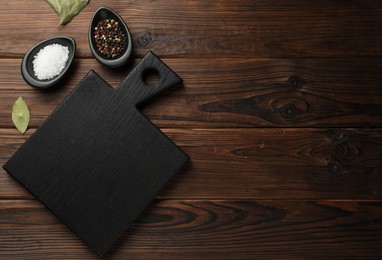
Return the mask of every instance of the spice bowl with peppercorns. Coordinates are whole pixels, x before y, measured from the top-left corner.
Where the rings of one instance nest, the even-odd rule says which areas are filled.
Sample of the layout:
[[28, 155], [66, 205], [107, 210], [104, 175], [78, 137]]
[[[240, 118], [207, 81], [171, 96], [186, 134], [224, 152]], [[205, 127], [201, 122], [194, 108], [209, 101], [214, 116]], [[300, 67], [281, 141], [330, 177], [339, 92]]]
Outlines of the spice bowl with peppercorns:
[[112, 68], [123, 66], [128, 60], [132, 51], [132, 42], [129, 30], [122, 18], [113, 10], [107, 7], [100, 7], [95, 12], [90, 22], [89, 34], [88, 35], [90, 48], [93, 55], [100, 63]]

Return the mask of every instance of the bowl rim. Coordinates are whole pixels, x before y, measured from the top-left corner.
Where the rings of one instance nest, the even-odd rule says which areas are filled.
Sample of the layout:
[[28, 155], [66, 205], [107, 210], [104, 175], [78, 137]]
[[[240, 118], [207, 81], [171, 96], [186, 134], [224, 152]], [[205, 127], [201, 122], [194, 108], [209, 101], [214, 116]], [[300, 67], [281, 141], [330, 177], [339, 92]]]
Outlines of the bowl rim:
[[[58, 36], [54, 37], [48, 38], [39, 42], [34, 45], [27, 51], [22, 60], [21, 67], [21, 73], [25, 81], [30, 85], [37, 88], [43, 89], [48, 88], [54, 85], [64, 77], [72, 63], [75, 55], [76, 49], [76, 45], [75, 41], [72, 37], [66, 36]], [[28, 59], [33, 51], [40, 47], [40, 50], [44, 46], [49, 45], [46, 43], [51, 42], [52, 45], [58, 39], [62, 39], [70, 42], [71, 46], [73, 50], [72, 53], [69, 53], [69, 58], [60, 74], [51, 79], [47, 80], [37, 80], [31, 76], [30, 71], [27, 67]]]
[[[129, 58], [131, 54], [132, 50], [132, 40], [130, 31], [128, 27], [123, 19], [117, 12], [110, 8], [106, 6], [102, 6], [97, 9], [93, 14], [90, 20], [90, 22], [88, 32], [88, 41], [90, 49], [93, 55], [96, 59], [97, 61], [106, 66], [114, 68], [119, 67], [125, 64]], [[119, 57], [115, 59], [106, 59], [101, 56], [93, 45], [92, 36], [93, 27], [92, 25], [97, 14], [103, 10], [107, 10], [107, 11], [112, 13], [122, 22], [124, 27], [125, 27], [127, 34], [127, 44], [128, 44], [125, 52]]]

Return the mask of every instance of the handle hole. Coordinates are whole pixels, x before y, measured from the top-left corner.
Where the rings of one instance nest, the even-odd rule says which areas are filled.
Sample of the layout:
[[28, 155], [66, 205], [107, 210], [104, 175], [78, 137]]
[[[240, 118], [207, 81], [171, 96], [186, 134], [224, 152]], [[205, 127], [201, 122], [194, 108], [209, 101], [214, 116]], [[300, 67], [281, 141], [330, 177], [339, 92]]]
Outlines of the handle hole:
[[153, 87], [157, 86], [160, 80], [160, 74], [158, 70], [154, 68], [148, 68], [143, 71], [141, 76], [143, 82], [146, 86]]

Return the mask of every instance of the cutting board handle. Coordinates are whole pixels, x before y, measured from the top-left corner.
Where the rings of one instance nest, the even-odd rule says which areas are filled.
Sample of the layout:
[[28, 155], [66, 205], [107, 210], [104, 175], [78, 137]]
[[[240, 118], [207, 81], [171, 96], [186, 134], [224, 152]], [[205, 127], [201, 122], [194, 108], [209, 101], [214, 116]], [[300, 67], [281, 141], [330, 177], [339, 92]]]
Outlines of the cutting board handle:
[[[122, 82], [116, 90], [121, 92], [125, 99], [130, 103], [134, 105], [138, 105], [146, 101], [155, 95], [182, 82], [182, 79], [174, 72], [152, 52], [150, 50], [141, 61], [130, 73]], [[157, 86], [149, 86], [146, 84], [144, 79], [145, 73], [152, 71], [153, 69], [159, 76], [159, 80]]]

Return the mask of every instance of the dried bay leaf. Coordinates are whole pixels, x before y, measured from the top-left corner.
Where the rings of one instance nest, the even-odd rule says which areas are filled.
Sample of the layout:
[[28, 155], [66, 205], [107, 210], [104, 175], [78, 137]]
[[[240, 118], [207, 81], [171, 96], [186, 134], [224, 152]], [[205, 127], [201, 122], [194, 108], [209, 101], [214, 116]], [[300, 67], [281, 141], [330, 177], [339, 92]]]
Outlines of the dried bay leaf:
[[12, 115], [12, 120], [15, 126], [20, 132], [24, 134], [28, 127], [30, 119], [30, 115], [28, 107], [22, 97], [19, 97], [15, 102], [13, 106]]
[[60, 17], [60, 25], [64, 25], [71, 21], [71, 19], [75, 16], [88, 4], [89, 0], [46, 0], [48, 3]]

